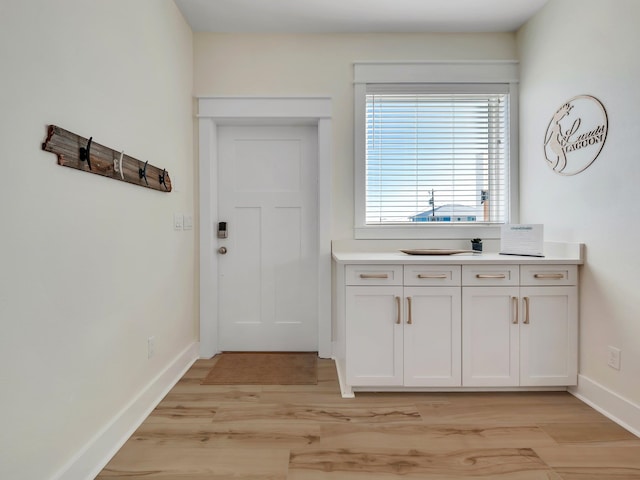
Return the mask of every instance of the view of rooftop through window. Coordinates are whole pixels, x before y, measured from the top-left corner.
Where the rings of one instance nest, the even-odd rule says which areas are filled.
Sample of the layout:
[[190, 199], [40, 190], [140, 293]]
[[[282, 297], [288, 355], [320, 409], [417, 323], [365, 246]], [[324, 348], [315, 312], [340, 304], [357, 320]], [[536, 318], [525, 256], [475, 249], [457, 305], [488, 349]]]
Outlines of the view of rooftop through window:
[[457, 93], [453, 94], [367, 93], [366, 98], [366, 223], [370, 225], [398, 224], [420, 222], [474, 222], [501, 223], [505, 222], [506, 166], [508, 154], [508, 94]]

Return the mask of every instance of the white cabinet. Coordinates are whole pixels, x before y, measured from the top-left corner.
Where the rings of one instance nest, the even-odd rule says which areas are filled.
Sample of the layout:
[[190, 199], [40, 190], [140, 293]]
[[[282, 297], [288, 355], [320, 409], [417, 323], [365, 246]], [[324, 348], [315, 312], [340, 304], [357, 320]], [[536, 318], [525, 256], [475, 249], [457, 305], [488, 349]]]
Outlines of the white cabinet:
[[463, 330], [462, 336], [463, 350], [463, 386], [481, 387], [512, 386], [560, 386], [575, 385], [577, 380], [577, 268], [573, 266], [552, 266], [536, 267], [525, 265], [502, 269], [498, 266], [463, 266], [463, 286], [462, 290]]
[[[346, 374], [348, 384], [354, 386], [459, 386], [461, 381], [460, 324], [461, 319], [460, 298], [460, 266], [424, 266], [410, 268], [399, 266], [347, 266], [346, 271]], [[398, 268], [405, 273], [403, 279], [398, 276]]]
[[518, 384], [519, 358], [517, 349], [519, 330], [517, 318], [518, 287], [463, 287], [462, 300], [463, 319], [462, 336], [463, 351], [462, 355], [463, 385], [468, 386], [514, 386]]
[[343, 395], [351, 397], [354, 388], [366, 390], [398, 390], [410, 388], [420, 390], [504, 388], [517, 389], [575, 386], [577, 380], [578, 304], [577, 263], [561, 264], [526, 259], [520, 264], [497, 255], [490, 261], [485, 256], [461, 258], [448, 264], [437, 261], [409, 259], [403, 263], [345, 262], [336, 264], [336, 312], [334, 349]]
[[460, 287], [404, 287], [404, 295], [407, 308], [404, 329], [404, 386], [461, 386], [461, 346], [460, 342], [461, 320]]
[[520, 353], [520, 386], [565, 386], [577, 384], [578, 304], [576, 286], [558, 286], [530, 287], [520, 287], [520, 294], [523, 312], [521, 316], [519, 345]]
[[578, 345], [578, 265], [583, 264], [581, 244], [546, 244], [544, 258], [509, 256], [486, 252], [480, 255], [426, 256], [403, 255], [396, 252], [374, 252], [346, 251], [334, 248], [332, 255], [334, 260], [333, 351], [342, 392], [345, 397], [353, 396], [353, 390], [415, 390], [419, 391], [520, 390], [566, 387], [577, 383]]
[[348, 321], [346, 326], [347, 348], [346, 353], [347, 381], [350, 385], [385, 386], [397, 386], [403, 384], [403, 330], [401, 301], [403, 286], [348, 286], [346, 294], [346, 314]]

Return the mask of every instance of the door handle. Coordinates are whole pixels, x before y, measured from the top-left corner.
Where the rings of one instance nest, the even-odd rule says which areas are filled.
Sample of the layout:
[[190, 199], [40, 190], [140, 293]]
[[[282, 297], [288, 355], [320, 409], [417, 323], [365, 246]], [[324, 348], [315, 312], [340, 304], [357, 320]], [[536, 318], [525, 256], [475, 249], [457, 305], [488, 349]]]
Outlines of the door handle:
[[398, 296], [396, 296], [395, 299], [396, 300], [397, 312], [396, 324], [401, 324], [401, 298]]
[[550, 274], [534, 274], [534, 278], [539, 279], [562, 279], [564, 278], [564, 274], [560, 273], [554, 273]]
[[358, 276], [362, 279], [386, 279], [388, 278], [388, 274], [384, 273], [379, 274], [375, 273], [368, 274], [364, 273], [363, 273]]
[[519, 321], [518, 316], [519, 318], [518, 311], [518, 306], [519, 302], [517, 297], [511, 297], [512, 303], [514, 309], [514, 313], [512, 321], [512, 324], [518, 324]]
[[227, 248], [223, 246], [219, 248], [218, 249], [218, 253], [222, 255], [226, 254], [227, 252]]
[[411, 324], [413, 323], [412, 318], [412, 297], [407, 297], [408, 311], [408, 317], [407, 324]]
[[524, 324], [528, 324], [530, 323], [529, 312], [530, 308], [529, 301], [529, 297], [524, 296], [523, 298], [525, 310], [525, 317], [523, 322]]

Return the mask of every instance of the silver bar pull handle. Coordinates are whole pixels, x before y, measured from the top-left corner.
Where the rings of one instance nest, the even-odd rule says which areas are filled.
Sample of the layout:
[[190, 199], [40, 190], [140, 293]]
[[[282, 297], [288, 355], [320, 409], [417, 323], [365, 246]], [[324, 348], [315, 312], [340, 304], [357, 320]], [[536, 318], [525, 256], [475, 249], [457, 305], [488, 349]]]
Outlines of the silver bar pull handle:
[[561, 273], [554, 273], [552, 274], [534, 274], [534, 278], [539, 279], [563, 279], [565, 274]]
[[445, 274], [419, 274], [418, 273], [417, 278], [422, 279], [446, 279], [449, 277]]
[[388, 278], [388, 274], [384, 273], [382, 274], [378, 273], [366, 274], [363, 273], [358, 276], [362, 279], [386, 279]]
[[476, 274], [476, 278], [481, 279], [505, 279], [507, 275], [503, 274]]

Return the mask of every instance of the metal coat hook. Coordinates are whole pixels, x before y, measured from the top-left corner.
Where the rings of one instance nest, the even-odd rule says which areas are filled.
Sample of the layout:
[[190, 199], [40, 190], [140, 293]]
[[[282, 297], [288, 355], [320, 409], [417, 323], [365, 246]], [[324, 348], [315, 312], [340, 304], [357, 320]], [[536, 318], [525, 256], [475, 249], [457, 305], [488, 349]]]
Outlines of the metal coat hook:
[[86, 161], [89, 167], [89, 170], [93, 170], [92, 169], [90, 158], [90, 152], [92, 140], [92, 137], [89, 138], [86, 148], [84, 147], [80, 147], [79, 153], [79, 157], [80, 161]]
[[166, 169], [163, 169], [162, 173], [159, 174], [159, 183], [164, 186], [165, 190], [169, 190], [168, 189], [167, 185], [165, 181], [166, 172], [167, 174]]
[[120, 174], [122, 180], [124, 180], [125, 179], [122, 165], [123, 159], [124, 151], [121, 151], [120, 154], [118, 161], [114, 159], [114, 168], [115, 172]]
[[143, 168], [139, 168], [139, 178], [144, 178], [145, 182], [148, 187], [149, 184], [147, 178], [146, 172], [148, 163], [148, 161], [146, 161]]

